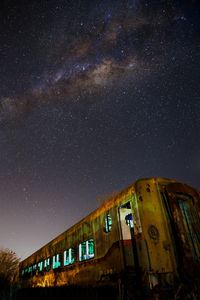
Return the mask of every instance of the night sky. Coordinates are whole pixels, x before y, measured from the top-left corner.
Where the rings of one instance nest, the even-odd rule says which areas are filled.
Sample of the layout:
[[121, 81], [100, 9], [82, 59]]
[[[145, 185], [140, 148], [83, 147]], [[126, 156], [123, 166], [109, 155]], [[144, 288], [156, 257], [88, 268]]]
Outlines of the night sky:
[[140, 0], [44, 0], [38, 1], [26, 0], [2, 0], [0, 6], [0, 246], [11, 248], [23, 259], [85, 216], [100, 205], [104, 199], [114, 192], [119, 191], [141, 177], [159, 176], [178, 179], [200, 189], [200, 1]]

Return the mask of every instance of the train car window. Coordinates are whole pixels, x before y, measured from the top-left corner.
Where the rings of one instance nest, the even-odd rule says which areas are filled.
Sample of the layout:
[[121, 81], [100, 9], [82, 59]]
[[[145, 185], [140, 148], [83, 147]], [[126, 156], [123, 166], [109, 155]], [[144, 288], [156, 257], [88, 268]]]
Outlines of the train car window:
[[29, 267], [25, 268], [24, 273], [25, 276], [28, 272], [28, 268]]
[[88, 257], [90, 258], [94, 257], [94, 241], [95, 240], [91, 239], [87, 241], [88, 243]]
[[41, 272], [43, 268], [43, 262], [42, 261], [38, 263], [38, 271]]
[[28, 273], [32, 273], [32, 267], [31, 265], [28, 269]]
[[85, 241], [80, 244], [79, 245], [79, 261], [82, 261], [90, 259], [94, 257], [94, 240], [92, 239]]
[[47, 271], [51, 270], [50, 269], [50, 258], [48, 258], [44, 260], [44, 269]]
[[64, 266], [66, 266], [74, 263], [75, 257], [75, 250], [72, 248], [70, 248], [64, 251]]
[[122, 208], [131, 209], [131, 206], [130, 201], [120, 206]]
[[134, 225], [132, 211], [130, 201], [120, 206], [120, 209], [121, 219], [125, 219], [125, 223], [131, 228], [134, 228]]
[[112, 227], [112, 218], [110, 214], [108, 213], [107, 213], [104, 220], [104, 232], [109, 233], [111, 231]]
[[84, 243], [79, 244], [79, 261], [81, 261], [87, 259], [86, 256], [86, 242], [82, 242]]
[[59, 259], [59, 254], [57, 254], [53, 256], [53, 261], [52, 268], [55, 269], [60, 267], [61, 265], [61, 263]]
[[37, 270], [37, 264], [34, 264], [33, 267], [33, 274], [34, 276]]
[[133, 219], [132, 213], [128, 214], [125, 216], [126, 225], [127, 224], [130, 228], [134, 228]]
[[184, 227], [186, 229], [185, 234], [188, 240], [194, 259], [199, 260], [200, 256], [200, 240], [199, 236], [200, 230], [200, 225], [199, 218], [195, 209], [193, 205], [193, 200], [192, 198], [185, 195], [184, 197], [182, 194], [182, 197], [177, 195], [178, 205], [179, 205], [182, 216]]

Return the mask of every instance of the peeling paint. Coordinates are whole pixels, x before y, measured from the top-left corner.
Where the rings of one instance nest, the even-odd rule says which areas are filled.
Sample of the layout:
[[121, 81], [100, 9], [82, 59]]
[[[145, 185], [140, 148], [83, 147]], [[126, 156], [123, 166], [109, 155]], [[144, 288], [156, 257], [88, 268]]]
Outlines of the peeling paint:
[[[96, 210], [23, 261], [20, 265], [21, 282], [23, 286], [36, 287], [71, 285], [98, 285], [104, 282], [117, 285], [121, 282], [126, 285], [131, 284], [137, 288], [137, 283], [141, 284], [147, 288], [152, 289], [161, 283], [160, 278], [166, 278], [166, 282], [170, 277], [170, 284], [173, 285], [174, 280], [181, 277], [181, 261], [184, 269], [190, 264], [195, 271], [195, 276], [199, 276], [200, 249], [199, 234], [200, 230], [199, 215], [200, 207], [199, 192], [188, 186], [174, 180], [159, 178], [148, 178], [139, 180], [113, 197], [107, 200]], [[49, 268], [41, 266], [47, 259], [51, 259]], [[94, 252], [89, 251], [90, 246], [88, 241], [94, 241]], [[55, 261], [59, 262], [56, 268], [52, 269], [53, 257], [56, 257]], [[85, 254], [80, 257], [81, 244], [84, 248]], [[69, 257], [72, 253], [68, 249], [73, 249], [73, 260]], [[66, 264], [67, 257], [72, 261]], [[110, 223], [105, 226], [105, 220]], [[40, 271], [37, 266], [40, 262]], [[126, 282], [127, 275], [130, 279]]]

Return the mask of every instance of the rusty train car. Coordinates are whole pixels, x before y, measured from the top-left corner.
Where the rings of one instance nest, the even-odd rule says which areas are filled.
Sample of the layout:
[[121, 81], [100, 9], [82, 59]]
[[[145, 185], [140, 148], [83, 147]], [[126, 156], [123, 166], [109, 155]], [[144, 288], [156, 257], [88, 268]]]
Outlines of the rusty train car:
[[58, 236], [26, 259], [20, 263], [20, 276], [22, 285], [27, 287], [65, 286], [74, 285], [85, 286], [116, 285], [119, 289], [124, 288], [132, 296], [138, 290], [148, 292], [159, 290], [173, 289], [177, 282], [188, 281], [193, 281], [200, 277], [200, 195], [198, 191], [188, 185], [171, 179], [159, 178], [138, 179], [134, 184], [102, 203], [100, 207], [76, 224]]

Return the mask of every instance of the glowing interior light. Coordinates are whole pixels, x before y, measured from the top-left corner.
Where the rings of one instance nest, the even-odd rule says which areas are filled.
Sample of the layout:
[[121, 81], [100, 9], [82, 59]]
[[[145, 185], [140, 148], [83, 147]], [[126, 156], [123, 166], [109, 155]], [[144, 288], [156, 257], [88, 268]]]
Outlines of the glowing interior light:
[[41, 272], [43, 268], [43, 262], [42, 261], [38, 263], [38, 271]]
[[53, 256], [53, 261], [52, 268], [55, 269], [60, 267], [61, 265], [60, 261], [59, 260], [59, 254], [55, 254], [57, 255]]
[[85, 241], [80, 244], [79, 245], [79, 261], [83, 261], [94, 257], [94, 240], [92, 239]]
[[74, 263], [75, 256], [74, 253], [74, 249], [72, 248], [70, 248], [64, 251], [64, 266], [66, 266]]
[[106, 214], [105, 218], [104, 231], [107, 233], [111, 231], [112, 225], [112, 219], [110, 214], [108, 214], [110, 213]]
[[79, 244], [79, 261], [83, 260], [82, 259], [82, 246], [83, 245]]
[[46, 271], [50, 270], [50, 258], [48, 258], [44, 260], [44, 267], [46, 270]]

